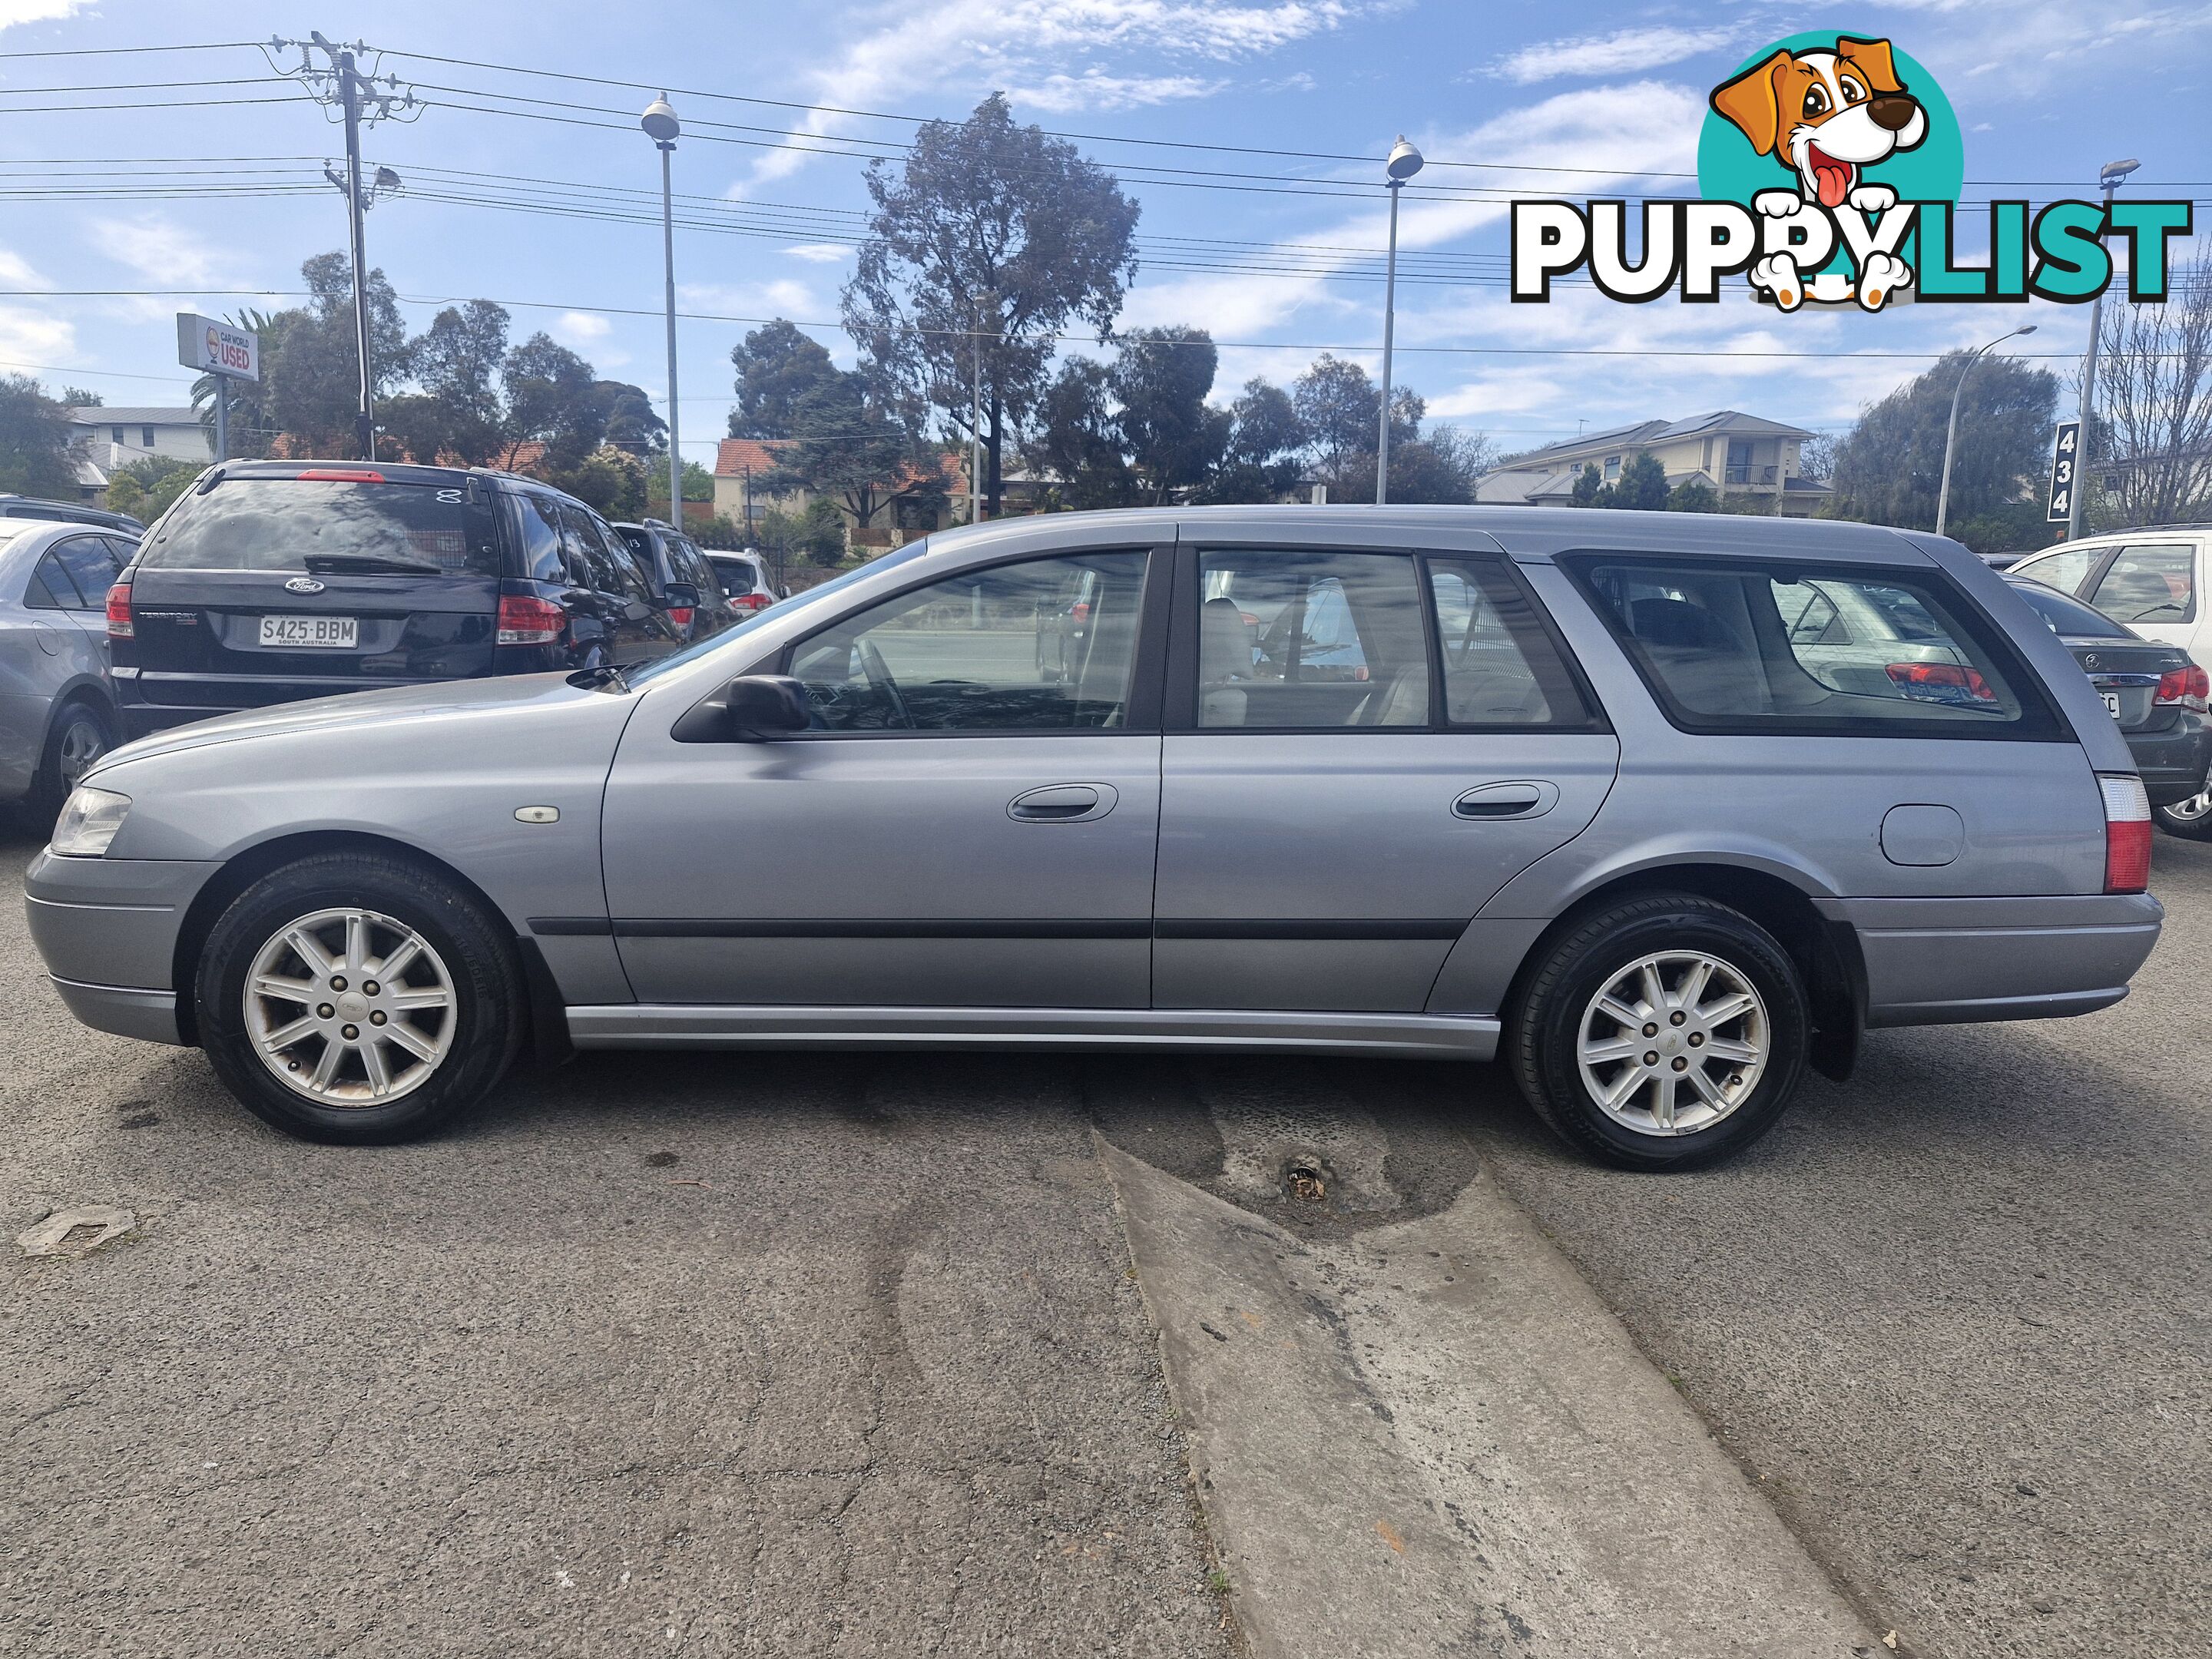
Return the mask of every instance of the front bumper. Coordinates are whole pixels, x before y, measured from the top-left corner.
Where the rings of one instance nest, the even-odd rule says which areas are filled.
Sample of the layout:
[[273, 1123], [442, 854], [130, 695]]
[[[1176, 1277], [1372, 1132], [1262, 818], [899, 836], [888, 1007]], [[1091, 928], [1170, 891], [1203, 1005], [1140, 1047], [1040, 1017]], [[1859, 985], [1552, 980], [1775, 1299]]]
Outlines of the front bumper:
[[2118, 1002], [2159, 939], [2163, 907], [2148, 894], [1982, 898], [1844, 899], [1820, 902], [1824, 914], [1854, 928], [1864, 965], [1869, 1027], [2056, 1018], [2090, 1012]]
[[25, 874], [26, 907], [32, 939], [62, 999], [79, 1021], [96, 1029], [146, 1040], [179, 1042], [174, 963], [177, 940], [191, 901], [221, 866], [202, 862], [64, 858], [42, 849]]

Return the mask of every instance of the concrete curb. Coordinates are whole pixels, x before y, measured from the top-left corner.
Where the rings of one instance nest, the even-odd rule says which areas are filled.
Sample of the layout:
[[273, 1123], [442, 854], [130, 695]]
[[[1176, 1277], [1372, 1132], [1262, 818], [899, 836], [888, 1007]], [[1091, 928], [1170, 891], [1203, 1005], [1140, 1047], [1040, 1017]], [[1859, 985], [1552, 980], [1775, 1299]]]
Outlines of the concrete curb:
[[1099, 1152], [1119, 1199], [1145, 1297], [1162, 1334], [1169, 1383], [1187, 1432], [1200, 1493], [1230, 1576], [1235, 1607], [1256, 1659], [1321, 1655], [1371, 1659], [1443, 1654], [1652, 1656], [1652, 1659], [1841, 1659], [1883, 1650], [1862, 1621], [1576, 1271], [1484, 1173], [1442, 1212], [1336, 1241], [1306, 1241], [1124, 1153], [1100, 1137]]

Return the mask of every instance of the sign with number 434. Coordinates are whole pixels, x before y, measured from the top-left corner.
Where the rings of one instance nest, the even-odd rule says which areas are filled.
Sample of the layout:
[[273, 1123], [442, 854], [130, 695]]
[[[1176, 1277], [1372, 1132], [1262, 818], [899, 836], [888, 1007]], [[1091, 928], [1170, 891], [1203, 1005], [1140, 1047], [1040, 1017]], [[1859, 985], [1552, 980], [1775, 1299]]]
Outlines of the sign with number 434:
[[2060, 422], [2057, 428], [2050, 481], [2047, 522], [2062, 523], [2069, 521], [2076, 478], [2081, 426], [2079, 422]]

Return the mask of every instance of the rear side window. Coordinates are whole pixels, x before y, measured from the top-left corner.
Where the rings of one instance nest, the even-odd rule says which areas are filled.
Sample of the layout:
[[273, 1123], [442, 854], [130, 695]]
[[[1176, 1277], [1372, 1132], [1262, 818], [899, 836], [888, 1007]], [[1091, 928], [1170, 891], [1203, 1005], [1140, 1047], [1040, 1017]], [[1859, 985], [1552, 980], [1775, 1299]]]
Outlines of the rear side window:
[[1447, 723], [1458, 727], [1587, 727], [1593, 724], [1590, 710], [1527, 599], [1504, 572], [1489, 561], [1429, 560], [1444, 684]]
[[[58, 544], [48, 556], [58, 561], [69, 575], [87, 609], [104, 608], [105, 596], [119, 572], [116, 558], [104, 538], [89, 536], [77, 536]], [[57, 599], [62, 596], [56, 587]], [[49, 587], [56, 586], [50, 579]]]
[[1840, 568], [1765, 562], [1701, 562], [1583, 557], [1566, 562], [1674, 725], [1691, 731], [1751, 734], [1786, 732], [1856, 736], [2052, 738], [2061, 730], [2036, 684], [1994, 625], [1932, 572], [1859, 567]]
[[2075, 599], [2033, 581], [2023, 581], [2009, 585], [2056, 634], [2063, 637], [2135, 638], [2130, 630], [2096, 610]]
[[489, 503], [470, 504], [466, 489], [456, 486], [247, 477], [223, 480], [204, 495], [185, 495], [141, 553], [142, 568], [170, 569], [302, 571], [310, 555], [362, 557], [434, 565], [446, 574], [500, 575], [496, 531]]
[[2005, 574], [2029, 578], [2069, 594], [2077, 593], [2086, 576], [2108, 550], [2105, 547], [2090, 546], [2069, 548], [2027, 560], [2014, 566]]
[[1429, 726], [1430, 718], [1427, 652], [1417, 568], [1412, 556], [1385, 553], [1291, 552], [1269, 550], [1206, 552], [1200, 559], [1198, 726], [1208, 728], [1278, 729]]
[[2087, 598], [2096, 609], [2124, 623], [2170, 624], [2192, 621], [2196, 613], [2193, 549], [2186, 544], [2129, 544], [2113, 559]]

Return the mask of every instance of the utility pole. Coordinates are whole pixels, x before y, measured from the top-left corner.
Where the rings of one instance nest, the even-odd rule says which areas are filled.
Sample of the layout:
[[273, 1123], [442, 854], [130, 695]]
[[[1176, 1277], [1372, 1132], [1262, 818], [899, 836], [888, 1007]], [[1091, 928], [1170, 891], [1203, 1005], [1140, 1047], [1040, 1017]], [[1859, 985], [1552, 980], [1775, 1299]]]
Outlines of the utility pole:
[[[386, 119], [415, 120], [422, 108], [410, 88], [403, 94], [396, 76], [380, 77], [361, 72], [360, 58], [371, 50], [358, 41], [349, 46], [333, 43], [316, 31], [305, 41], [271, 38], [264, 49], [278, 72], [301, 82], [318, 100], [337, 110], [344, 133], [345, 162], [343, 174], [326, 166], [325, 176], [348, 201], [349, 248], [357, 356], [358, 388], [355, 447], [361, 460], [374, 460], [374, 368], [368, 318], [364, 216], [380, 195], [401, 189], [400, 177], [388, 167], [379, 167], [366, 191], [362, 178], [361, 133], [364, 126]], [[276, 64], [276, 53], [298, 49], [301, 63], [289, 69]]]
[[[2081, 531], [2081, 500], [2086, 487], [2092, 437], [2096, 368], [2101, 335], [2101, 312], [2103, 295], [2101, 289], [2093, 302], [2089, 342], [2084, 362], [2077, 411], [2080, 430], [2073, 489], [2069, 497], [2066, 541], [2077, 540]], [[2107, 163], [2100, 172], [2107, 225], [2110, 209], [2117, 186], [2142, 163], [2132, 158]]]
[[983, 446], [981, 420], [982, 401], [982, 380], [981, 355], [981, 308], [979, 302], [975, 320], [975, 331], [971, 340], [973, 370], [973, 388], [971, 414], [971, 453], [970, 525], [981, 523]]

